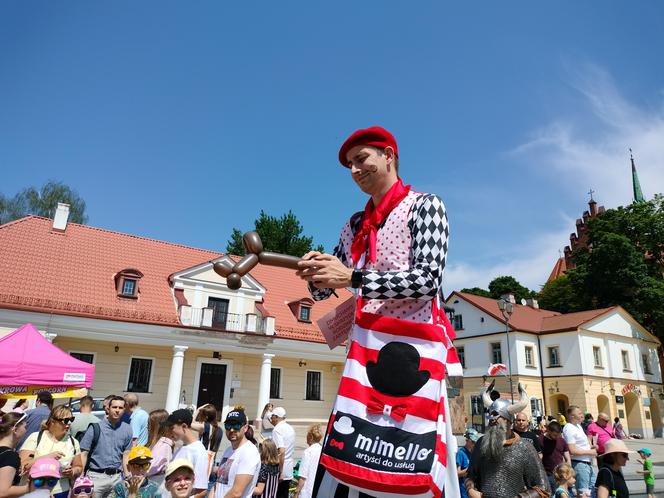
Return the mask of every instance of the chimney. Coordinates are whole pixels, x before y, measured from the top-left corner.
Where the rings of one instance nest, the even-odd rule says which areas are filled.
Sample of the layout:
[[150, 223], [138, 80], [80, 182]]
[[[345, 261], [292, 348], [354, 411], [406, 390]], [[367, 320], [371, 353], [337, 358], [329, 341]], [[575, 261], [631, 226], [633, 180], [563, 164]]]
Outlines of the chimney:
[[534, 298], [527, 298], [526, 301], [526, 305], [534, 309], [539, 309], [538, 301]]
[[501, 299], [502, 299], [513, 304], [517, 303], [516, 302], [515, 297], [513, 293], [506, 293], [508, 294], [501, 295]]
[[55, 213], [52, 226], [53, 230], [65, 232], [67, 226], [70, 207], [69, 204], [62, 203], [58, 203]]

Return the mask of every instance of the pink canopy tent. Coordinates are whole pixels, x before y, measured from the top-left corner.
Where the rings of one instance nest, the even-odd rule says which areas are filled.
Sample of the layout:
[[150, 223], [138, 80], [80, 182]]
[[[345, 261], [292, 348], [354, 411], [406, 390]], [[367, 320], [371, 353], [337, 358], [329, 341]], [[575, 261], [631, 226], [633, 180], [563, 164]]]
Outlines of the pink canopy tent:
[[49, 391], [56, 397], [76, 397], [86, 392], [85, 388], [92, 387], [95, 369], [94, 365], [75, 359], [44, 338], [32, 324], [26, 324], [0, 340], [0, 398], [18, 398], [33, 397], [43, 391]]

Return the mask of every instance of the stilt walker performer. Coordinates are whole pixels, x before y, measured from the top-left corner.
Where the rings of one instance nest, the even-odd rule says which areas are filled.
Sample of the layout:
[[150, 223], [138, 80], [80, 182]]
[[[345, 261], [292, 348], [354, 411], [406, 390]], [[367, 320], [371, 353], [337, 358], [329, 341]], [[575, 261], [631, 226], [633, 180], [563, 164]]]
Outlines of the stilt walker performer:
[[438, 196], [414, 191], [400, 180], [398, 147], [394, 136], [380, 126], [355, 131], [342, 145], [339, 154], [340, 163], [349, 169], [353, 180], [370, 197], [364, 210], [352, 216], [342, 230], [339, 243], [332, 255], [311, 251], [300, 260], [298, 274], [308, 281], [314, 300], [328, 299], [335, 288], [352, 288], [356, 296], [355, 320], [348, 339], [348, 356], [327, 430], [312, 496], [319, 498], [392, 498], [397, 496], [457, 498], [459, 493], [455, 462], [456, 444], [449, 419], [445, 375], [460, 375], [461, 367], [452, 344], [454, 333], [442, 309], [440, 299], [441, 285], [447, 250], [448, 222], [444, 206]]

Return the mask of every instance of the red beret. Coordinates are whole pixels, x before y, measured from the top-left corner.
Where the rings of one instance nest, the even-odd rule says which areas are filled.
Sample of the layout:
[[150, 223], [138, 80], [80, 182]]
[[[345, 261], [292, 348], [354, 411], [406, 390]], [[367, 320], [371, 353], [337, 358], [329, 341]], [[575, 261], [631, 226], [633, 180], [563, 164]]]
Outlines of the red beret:
[[358, 145], [368, 145], [382, 148], [391, 147], [398, 158], [398, 149], [396, 141], [393, 135], [382, 127], [374, 126], [369, 128], [357, 130], [346, 139], [339, 151], [339, 161], [343, 166], [348, 167], [346, 156], [349, 150]]

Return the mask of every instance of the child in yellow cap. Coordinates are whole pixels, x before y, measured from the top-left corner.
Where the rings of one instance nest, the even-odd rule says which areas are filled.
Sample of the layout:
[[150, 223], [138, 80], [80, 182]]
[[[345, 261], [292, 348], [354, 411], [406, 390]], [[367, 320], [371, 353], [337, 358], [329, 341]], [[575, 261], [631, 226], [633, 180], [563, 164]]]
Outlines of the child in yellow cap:
[[128, 465], [129, 475], [122, 481], [116, 485], [109, 496], [109, 498], [160, 498], [160, 494], [158, 485], [147, 478], [147, 474], [152, 458], [150, 449], [144, 446], [135, 446], [130, 451], [128, 458]]

